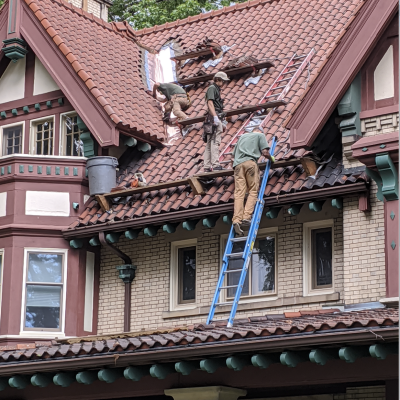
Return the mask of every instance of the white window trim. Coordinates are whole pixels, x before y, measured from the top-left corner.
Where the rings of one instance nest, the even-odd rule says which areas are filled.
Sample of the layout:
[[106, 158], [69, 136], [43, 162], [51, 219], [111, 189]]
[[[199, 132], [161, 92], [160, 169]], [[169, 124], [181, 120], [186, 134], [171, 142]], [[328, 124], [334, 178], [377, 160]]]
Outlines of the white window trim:
[[3, 147], [4, 139], [3, 137], [4, 129], [16, 126], [18, 126], [22, 125], [22, 140], [21, 153], [18, 153], [18, 155], [23, 155], [24, 151], [25, 133], [25, 121], [22, 121], [14, 123], [0, 126], [0, 158], [16, 156], [15, 155], [17, 154], [7, 155], [2, 156], [3, 151]]
[[1, 248], [0, 251], [0, 255], [2, 256], [0, 266], [0, 323], [1, 321], [1, 311], [2, 303], [3, 285], [4, 267], [4, 262], [5, 252], [4, 248]]
[[[334, 229], [334, 222], [333, 218], [328, 220], [316, 221], [303, 224], [303, 296], [312, 296], [326, 294], [331, 294], [335, 292], [335, 252]], [[312, 257], [311, 250], [312, 242], [311, 231], [314, 229], [320, 229], [323, 228], [332, 228], [332, 287], [330, 288], [312, 289]]]
[[[258, 230], [257, 237], [268, 234], [273, 234], [275, 237], [275, 293], [262, 294], [246, 296], [241, 296], [240, 301], [241, 304], [252, 303], [263, 301], [273, 301], [278, 299], [278, 235], [278, 227], [273, 227], [269, 228], [263, 228]], [[222, 260], [225, 250], [225, 242], [229, 235], [224, 233], [220, 238], [220, 263], [219, 274], [222, 268]], [[222, 290], [220, 296], [220, 302], [227, 302], [226, 290]]]
[[[198, 297], [198, 257], [197, 238], [186, 240], [171, 242], [171, 252], [170, 275], [170, 311], [185, 310], [195, 309]], [[196, 246], [196, 295], [195, 302], [186, 304], [178, 304], [179, 290], [179, 281], [178, 283], [179, 276], [178, 255], [178, 251], [180, 248]]]
[[[22, 289], [21, 317], [20, 326], [20, 336], [31, 336], [47, 338], [61, 337], [65, 337], [65, 323], [66, 303], [67, 281], [68, 251], [67, 249], [49, 248], [24, 248], [24, 255]], [[63, 282], [62, 299], [61, 322], [60, 331], [50, 331], [24, 330], [25, 311], [26, 301], [26, 282], [28, 254], [29, 252], [46, 253], [52, 253], [63, 254], [63, 259], [64, 263], [63, 268]]]
[[[39, 119], [30, 120], [29, 137], [29, 154], [34, 155], [40, 157], [45, 157], [54, 156], [55, 148], [55, 115], [47, 115], [49, 116], [38, 118]], [[52, 154], [50, 155], [37, 155], [34, 153], [35, 149], [34, 126], [41, 122], [42, 121], [48, 120], [50, 119], [54, 120], [53, 121], [53, 143]]]
[[60, 114], [59, 137], [59, 154], [62, 155], [64, 156], [62, 157], [77, 158], [74, 156], [69, 156], [63, 155], [63, 150], [65, 146], [65, 139], [63, 127], [63, 121], [64, 117], [69, 116], [73, 116], [78, 115], [76, 111], [75, 110], [73, 111], [65, 112]]

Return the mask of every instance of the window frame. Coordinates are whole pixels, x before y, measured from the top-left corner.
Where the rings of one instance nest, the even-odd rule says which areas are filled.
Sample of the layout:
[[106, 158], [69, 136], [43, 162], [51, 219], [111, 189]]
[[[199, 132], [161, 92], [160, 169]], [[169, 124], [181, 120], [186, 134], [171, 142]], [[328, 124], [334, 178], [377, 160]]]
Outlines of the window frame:
[[[64, 336], [65, 328], [65, 323], [67, 283], [68, 249], [48, 248], [24, 248], [24, 263], [22, 285], [21, 321], [20, 330], [20, 335], [30, 336], [34, 335], [44, 337], [56, 337]], [[61, 286], [60, 307], [60, 329], [50, 328], [25, 328], [26, 312], [26, 300], [27, 292], [26, 288], [29, 282], [27, 282], [28, 260], [29, 253], [39, 253], [62, 254], [63, 258], [62, 275], [62, 284], [56, 286]], [[51, 286], [47, 283], [43, 283], [42, 286]]]
[[[257, 239], [263, 235], [269, 235], [275, 237], [275, 291], [264, 294], [247, 295], [249, 296], [242, 295], [240, 299], [240, 303], [250, 303], [262, 301], [272, 301], [278, 299], [278, 227], [273, 227], [269, 228], [265, 228], [259, 229], [257, 235]], [[220, 262], [219, 275], [222, 268], [222, 258], [225, 251], [226, 241], [229, 235], [224, 233], [220, 238]], [[234, 297], [227, 297], [227, 290], [221, 290], [220, 301], [223, 302], [231, 301]], [[249, 290], [251, 287], [251, 276], [249, 274]], [[224, 286], [227, 285], [226, 281], [227, 277], [225, 277]], [[251, 268], [250, 271], [251, 274]]]
[[[23, 155], [24, 153], [25, 132], [25, 121], [19, 121], [21, 122], [17, 122], [10, 124], [0, 126], [0, 157], [11, 157], [17, 154], [18, 155]], [[22, 125], [22, 136], [21, 153], [15, 153], [8, 155], [3, 155], [4, 147], [4, 129], [10, 128], [15, 126], [19, 126]]]
[[[29, 144], [29, 154], [32, 155], [39, 157], [45, 157], [54, 156], [55, 154], [56, 125], [56, 120], [55, 115], [47, 115], [49, 116], [38, 118], [39, 119], [30, 120], [30, 128], [29, 133], [30, 131]], [[52, 119], [53, 123], [53, 139], [52, 150], [51, 154], [46, 155], [40, 154], [36, 154], [35, 149], [35, 142], [36, 144], [35, 135], [35, 131], [36, 126], [40, 124], [40, 123], [51, 119]]]
[[[183, 310], [195, 309], [198, 299], [198, 251], [197, 238], [193, 238], [195, 239], [190, 239], [172, 242], [171, 243], [171, 251], [170, 274], [170, 311]], [[196, 266], [195, 277], [196, 281], [195, 292], [195, 300], [192, 302], [183, 303], [179, 303], [180, 291], [180, 284], [179, 280], [180, 276], [179, 271], [179, 249], [184, 248], [189, 248], [191, 247], [196, 247]]]
[[[335, 229], [333, 218], [328, 220], [325, 220], [309, 222], [303, 224], [303, 296], [311, 296], [325, 294], [331, 294], [335, 292]], [[313, 288], [314, 275], [313, 266], [313, 244], [312, 231], [319, 229], [326, 229], [330, 228], [332, 232], [332, 286], [330, 287]]]
[[78, 114], [75, 110], [73, 111], [66, 112], [60, 114], [59, 138], [59, 152], [60, 156], [64, 157], [68, 157], [76, 159], [77, 158], [84, 158], [84, 155], [76, 156], [65, 155], [64, 152], [64, 148], [66, 151], [66, 135], [64, 134], [65, 130], [65, 126], [63, 123], [65, 117], [71, 117], [78, 116]]
[[0, 320], [1, 322], [1, 317], [2, 301], [3, 285], [4, 267], [4, 262], [5, 252], [4, 248], [0, 248], [0, 254], [1, 258], [0, 267]]

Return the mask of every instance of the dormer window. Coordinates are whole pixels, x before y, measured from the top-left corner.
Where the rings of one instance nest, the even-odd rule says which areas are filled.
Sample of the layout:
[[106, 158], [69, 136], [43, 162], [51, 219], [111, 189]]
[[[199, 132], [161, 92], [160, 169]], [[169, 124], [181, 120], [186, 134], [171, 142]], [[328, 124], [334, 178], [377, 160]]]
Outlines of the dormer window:
[[47, 118], [31, 122], [31, 154], [37, 155], [41, 155], [45, 156], [54, 154], [54, 121], [53, 117], [47, 117]]
[[62, 127], [61, 131], [62, 135], [62, 149], [61, 154], [67, 156], [83, 156], [83, 144], [80, 138], [81, 133], [83, 133], [78, 126], [78, 117], [76, 113], [72, 114], [69, 114], [62, 116]]
[[2, 148], [1, 155], [5, 156], [14, 154], [18, 154], [22, 153], [23, 135], [23, 124], [15, 124], [6, 127], [2, 127]]

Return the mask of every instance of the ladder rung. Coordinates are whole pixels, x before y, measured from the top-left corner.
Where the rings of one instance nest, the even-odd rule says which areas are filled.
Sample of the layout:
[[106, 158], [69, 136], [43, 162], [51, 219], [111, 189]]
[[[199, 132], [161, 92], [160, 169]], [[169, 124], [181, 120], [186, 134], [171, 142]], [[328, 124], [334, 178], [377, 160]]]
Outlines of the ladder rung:
[[293, 64], [288, 67], [289, 68], [295, 67], [300, 65], [303, 63], [301, 62], [299, 63]]
[[238, 242], [245, 241], [247, 240], [247, 236], [243, 236], [241, 237], [229, 239], [233, 242]]
[[277, 94], [270, 95], [265, 97], [265, 100], [267, 98], [279, 96], [281, 93], [277, 93]]
[[237, 285], [233, 285], [229, 286], [224, 286], [219, 289], [225, 289], [236, 288], [239, 286]]
[[228, 152], [224, 154], [225, 156], [229, 155], [233, 155], [233, 152]]
[[225, 302], [221, 303], [216, 303], [215, 306], [230, 305], [234, 304], [234, 302]]
[[288, 85], [282, 85], [284, 86], [280, 86], [273, 88], [275, 89], [271, 89], [274, 90], [284, 88]]
[[284, 75], [293, 74], [297, 71], [291, 71], [283, 73], [280, 75]]
[[305, 55], [299, 55], [301, 56], [294, 57], [293, 60], [296, 60], [301, 58], [305, 58], [307, 56]]
[[233, 258], [238, 257], [242, 257], [244, 253], [245, 252], [240, 252], [238, 253], [232, 253], [225, 255], [228, 257]]
[[241, 269], [236, 269], [232, 270], [227, 270], [223, 273], [225, 274], [237, 272], [241, 272], [243, 270]]

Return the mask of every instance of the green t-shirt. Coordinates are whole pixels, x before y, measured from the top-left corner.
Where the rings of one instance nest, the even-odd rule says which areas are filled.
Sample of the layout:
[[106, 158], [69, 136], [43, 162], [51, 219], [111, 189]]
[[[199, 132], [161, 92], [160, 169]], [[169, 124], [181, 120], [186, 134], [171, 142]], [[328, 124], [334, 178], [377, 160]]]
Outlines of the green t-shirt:
[[262, 154], [261, 151], [265, 149], [269, 149], [268, 143], [264, 134], [259, 132], [249, 132], [242, 135], [239, 139], [234, 149], [233, 155], [234, 159], [233, 168], [238, 165], [246, 161], [252, 160], [257, 163]]
[[222, 113], [223, 111], [223, 102], [221, 98], [219, 89], [213, 84], [211, 84], [208, 88], [206, 92], [205, 99], [206, 97], [206, 102], [207, 104], [208, 100], [212, 100], [214, 104], [214, 106], [216, 113]]
[[159, 91], [169, 100], [171, 99], [172, 95], [179, 94], [186, 94], [185, 90], [181, 87], [175, 84], [169, 83], [161, 83], [158, 88]]

